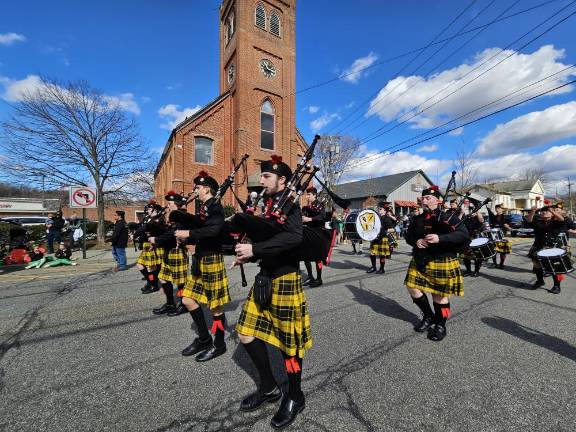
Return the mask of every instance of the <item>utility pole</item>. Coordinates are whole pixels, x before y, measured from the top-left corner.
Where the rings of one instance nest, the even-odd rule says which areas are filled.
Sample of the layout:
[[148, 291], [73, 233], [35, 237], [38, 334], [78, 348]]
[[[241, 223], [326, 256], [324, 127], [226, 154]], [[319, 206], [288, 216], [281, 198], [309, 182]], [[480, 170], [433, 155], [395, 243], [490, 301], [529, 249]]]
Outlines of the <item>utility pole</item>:
[[573, 208], [571, 190], [571, 183], [569, 175], [568, 177], [568, 195], [570, 214], [573, 218]]

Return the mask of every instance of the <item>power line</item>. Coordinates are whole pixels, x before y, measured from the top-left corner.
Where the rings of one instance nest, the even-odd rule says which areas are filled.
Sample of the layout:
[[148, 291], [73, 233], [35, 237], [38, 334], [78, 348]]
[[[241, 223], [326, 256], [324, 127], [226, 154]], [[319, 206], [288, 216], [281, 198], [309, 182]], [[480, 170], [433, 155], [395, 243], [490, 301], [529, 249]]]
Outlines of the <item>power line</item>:
[[[449, 133], [462, 127], [467, 126], [495, 115], [513, 108], [520, 105], [548, 94], [570, 85], [576, 83], [576, 79], [575, 79], [568, 82], [543, 92], [501, 109], [464, 123], [429, 137], [417, 141], [413, 143], [400, 148], [391, 152], [379, 152], [379, 154], [369, 160], [363, 160], [346, 168], [345, 172], [357, 167], [366, 163], [372, 162], [377, 159], [394, 154], [406, 149], [438, 137]], [[409, 139], [402, 142], [412, 141]]]

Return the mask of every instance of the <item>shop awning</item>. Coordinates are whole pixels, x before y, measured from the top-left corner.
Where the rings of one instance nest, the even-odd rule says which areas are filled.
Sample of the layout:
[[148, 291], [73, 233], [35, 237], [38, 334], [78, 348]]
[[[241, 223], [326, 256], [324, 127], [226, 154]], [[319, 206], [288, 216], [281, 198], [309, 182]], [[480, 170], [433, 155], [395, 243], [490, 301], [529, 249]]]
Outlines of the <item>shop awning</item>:
[[419, 207], [418, 203], [412, 201], [408, 201], [396, 200], [394, 202], [395, 206], [404, 207]]

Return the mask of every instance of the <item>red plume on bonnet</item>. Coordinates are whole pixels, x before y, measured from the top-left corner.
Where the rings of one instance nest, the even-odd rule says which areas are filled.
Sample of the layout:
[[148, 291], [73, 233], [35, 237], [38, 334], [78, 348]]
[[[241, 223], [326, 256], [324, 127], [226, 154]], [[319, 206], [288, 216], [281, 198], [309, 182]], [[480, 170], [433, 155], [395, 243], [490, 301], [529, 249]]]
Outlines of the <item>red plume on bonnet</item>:
[[433, 190], [439, 190], [439, 187], [435, 185], [433, 185], [428, 189]]
[[209, 175], [208, 171], [202, 170], [198, 173], [198, 177], [208, 177]]
[[272, 162], [277, 163], [281, 163], [282, 161], [282, 156], [276, 155], [272, 155], [271, 158]]
[[177, 195], [177, 193], [173, 190], [171, 190], [167, 192], [166, 195]]

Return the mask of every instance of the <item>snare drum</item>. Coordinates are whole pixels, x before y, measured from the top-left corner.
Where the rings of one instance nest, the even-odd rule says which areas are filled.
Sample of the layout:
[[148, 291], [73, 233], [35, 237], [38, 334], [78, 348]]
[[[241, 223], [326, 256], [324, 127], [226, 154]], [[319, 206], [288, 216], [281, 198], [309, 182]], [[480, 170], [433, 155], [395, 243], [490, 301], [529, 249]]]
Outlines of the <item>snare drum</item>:
[[483, 233], [483, 236], [495, 242], [499, 242], [504, 240], [504, 238], [503, 231], [499, 228], [493, 228]]
[[571, 272], [574, 270], [569, 256], [566, 250], [559, 248], [549, 248], [537, 252], [537, 258], [541, 265], [541, 266], [545, 273], [550, 274], [566, 274]]
[[482, 238], [477, 238], [472, 240], [470, 244], [470, 249], [477, 260], [478, 259], [484, 259], [482, 260], [488, 259], [492, 257], [496, 254], [494, 244], [490, 239], [481, 237]]

